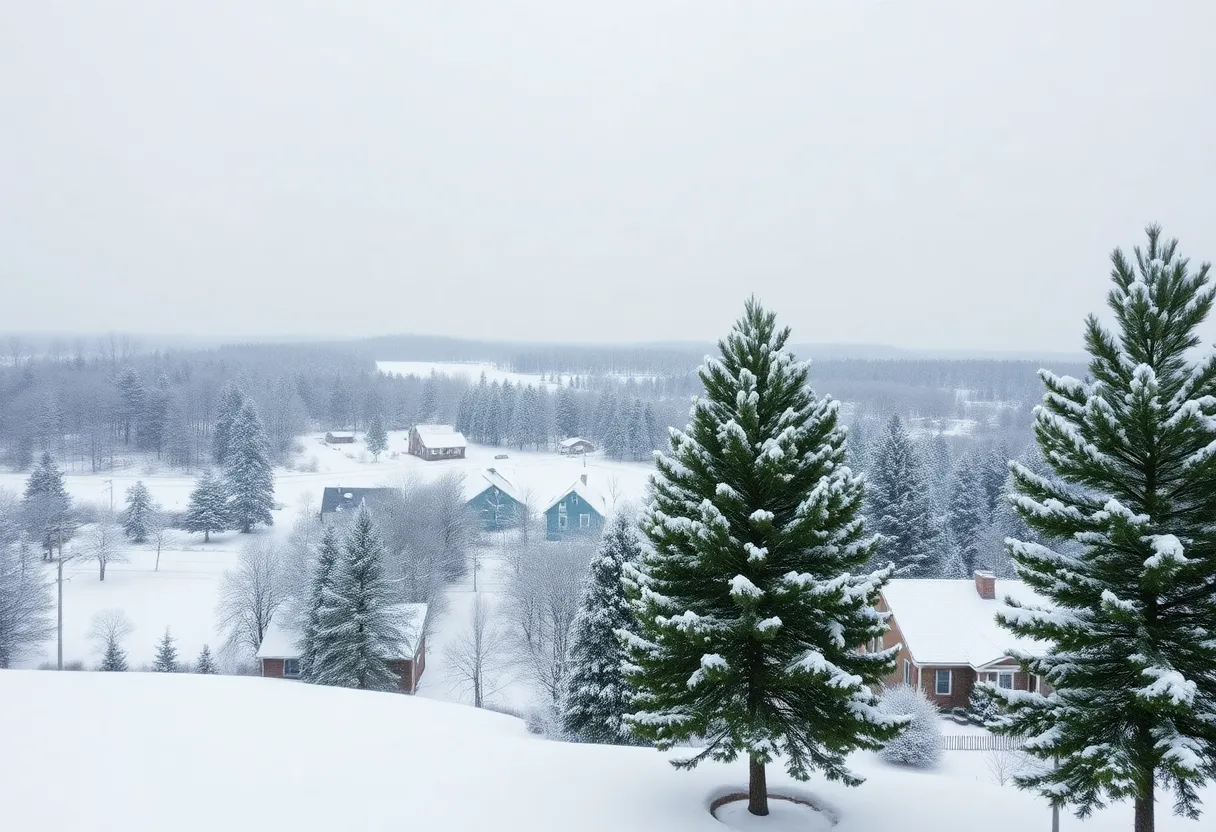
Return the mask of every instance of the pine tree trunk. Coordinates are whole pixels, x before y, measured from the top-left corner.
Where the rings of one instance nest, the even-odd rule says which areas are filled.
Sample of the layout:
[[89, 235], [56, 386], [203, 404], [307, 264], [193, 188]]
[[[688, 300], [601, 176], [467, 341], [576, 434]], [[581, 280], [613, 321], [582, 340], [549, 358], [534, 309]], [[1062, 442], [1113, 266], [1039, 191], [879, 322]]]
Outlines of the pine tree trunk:
[[[754, 815], [765, 816], [769, 815], [765, 764], [753, 757], [749, 762], [749, 812]], [[1138, 827], [1136, 832], [1141, 832]]]
[[1146, 794], [1136, 798], [1135, 803], [1135, 811], [1134, 832], [1154, 832], [1155, 828], [1154, 803], [1154, 783], [1150, 780], [1146, 788]]

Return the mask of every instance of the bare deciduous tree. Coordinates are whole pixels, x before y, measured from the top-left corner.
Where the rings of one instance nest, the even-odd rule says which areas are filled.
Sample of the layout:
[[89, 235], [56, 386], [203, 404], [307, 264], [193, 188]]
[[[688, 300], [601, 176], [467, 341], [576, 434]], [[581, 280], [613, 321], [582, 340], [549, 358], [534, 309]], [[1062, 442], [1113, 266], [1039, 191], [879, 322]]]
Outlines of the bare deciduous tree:
[[77, 543], [78, 556], [82, 560], [93, 561], [98, 564], [100, 581], [104, 581], [107, 567], [115, 563], [125, 563], [129, 560], [125, 547], [125, 538], [122, 528], [114, 519], [112, 515], [107, 514], [91, 525], [84, 527]]
[[475, 594], [471, 616], [467, 629], [460, 633], [445, 651], [453, 686], [459, 692], [472, 692], [475, 707], [482, 708], [487, 698], [497, 693], [507, 681], [503, 674], [509, 663], [510, 639], [507, 633], [497, 622], [493, 610], [481, 594]]
[[159, 563], [162, 550], [172, 545], [176, 539], [176, 531], [172, 525], [171, 516], [158, 505], [156, 505], [149, 518], [147, 527], [148, 541], [155, 547], [156, 555], [154, 571], [159, 571]]
[[236, 568], [225, 573], [221, 582], [217, 614], [219, 628], [226, 636], [225, 649], [236, 655], [257, 653], [271, 619], [284, 600], [280, 550], [272, 539], [261, 539], [249, 543], [242, 549]]
[[115, 654], [121, 650], [122, 641], [134, 632], [134, 625], [121, 609], [113, 608], [99, 611], [92, 618], [90, 623], [89, 636], [96, 644], [98, 650], [104, 658]]
[[14, 495], [0, 488], [0, 668], [6, 668], [40, 645], [54, 630], [51, 618], [53, 603], [50, 584], [44, 576], [34, 551], [20, 528], [19, 504]]
[[562, 542], [541, 544], [532, 548], [528, 558], [521, 560], [507, 587], [507, 608], [516, 636], [516, 652], [523, 674], [546, 692], [554, 704], [560, 699], [566, 668], [566, 658], [571, 626], [580, 604], [583, 583], [595, 544]]

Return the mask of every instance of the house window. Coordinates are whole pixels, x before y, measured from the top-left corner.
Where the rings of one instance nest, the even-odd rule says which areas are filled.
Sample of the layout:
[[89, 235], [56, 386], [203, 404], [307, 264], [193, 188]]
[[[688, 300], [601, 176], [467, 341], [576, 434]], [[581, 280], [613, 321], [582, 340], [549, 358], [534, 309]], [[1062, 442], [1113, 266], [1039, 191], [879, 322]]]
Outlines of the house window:
[[882, 637], [875, 637], [870, 641], [869, 652], [874, 653], [881, 652], [883, 649], [883, 642]]
[[578, 504], [578, 498], [577, 494], [571, 496], [571, 502], [574, 506]]
[[558, 528], [563, 530], [567, 528], [568, 516], [564, 513], [559, 513], [557, 518], [557, 522]]
[[283, 675], [287, 678], [298, 678], [300, 674], [300, 667], [298, 659], [289, 658], [283, 660]]
[[586, 529], [590, 528], [590, 515], [585, 513], [579, 515], [580, 521], [580, 529]]
[[903, 668], [903, 684], [910, 687], [912, 683], [912, 665], [909, 659], [904, 659]]
[[995, 683], [998, 688], [1007, 689], [1013, 689], [1014, 684], [1014, 676], [1013, 672], [991, 672], [986, 674], [986, 681]]
[[952, 686], [952, 672], [948, 669], [938, 669], [935, 673], [935, 694], [942, 696], [947, 696], [951, 694]]

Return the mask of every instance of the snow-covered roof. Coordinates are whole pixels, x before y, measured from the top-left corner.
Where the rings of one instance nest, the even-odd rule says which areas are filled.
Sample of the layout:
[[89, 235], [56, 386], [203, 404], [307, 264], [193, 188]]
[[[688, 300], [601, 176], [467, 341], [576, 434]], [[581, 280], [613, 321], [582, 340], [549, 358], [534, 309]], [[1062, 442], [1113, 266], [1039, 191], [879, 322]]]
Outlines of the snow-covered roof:
[[522, 497], [514, 485], [504, 476], [494, 468], [488, 468], [481, 471], [476, 475], [467, 476], [464, 481], [464, 490], [466, 501], [474, 499], [491, 487], [496, 487], [510, 498], [521, 504], [524, 502]]
[[578, 495], [581, 500], [602, 516], [606, 516], [607, 512], [606, 502], [604, 497], [588, 486], [581, 477], [546, 503], [542, 513], [548, 511], [572, 493]]
[[592, 445], [593, 443], [586, 439], [579, 437], [569, 437], [571, 438], [564, 439], [560, 441], [559, 446], [565, 448], [570, 448], [581, 443]]
[[450, 425], [439, 425], [425, 424], [415, 426], [420, 442], [427, 448], [443, 448], [466, 447], [467, 441], [463, 434]]
[[[259, 659], [297, 659], [300, 655], [301, 631], [283, 615], [272, 618], [256, 656]], [[420, 603], [394, 605], [392, 609], [403, 637], [399, 655], [383, 657], [391, 659], [408, 659], [414, 656], [427, 614], [427, 605]]]
[[996, 579], [995, 599], [985, 599], [980, 596], [974, 580], [912, 579], [894, 579], [881, 592], [902, 634], [904, 644], [919, 665], [942, 664], [967, 665], [978, 668], [1003, 658], [1007, 650], [1016, 649], [1033, 654], [1045, 653], [1047, 645], [1041, 641], [1019, 638], [997, 624], [995, 617], [1007, 596], [1023, 604], [1047, 604], [1046, 600], [1021, 581]]
[[326, 514], [337, 511], [355, 511], [361, 503], [366, 500], [370, 508], [376, 501], [388, 498], [398, 489], [388, 488], [345, 488], [339, 487], [327, 487], [323, 489], [321, 505], [321, 513]]

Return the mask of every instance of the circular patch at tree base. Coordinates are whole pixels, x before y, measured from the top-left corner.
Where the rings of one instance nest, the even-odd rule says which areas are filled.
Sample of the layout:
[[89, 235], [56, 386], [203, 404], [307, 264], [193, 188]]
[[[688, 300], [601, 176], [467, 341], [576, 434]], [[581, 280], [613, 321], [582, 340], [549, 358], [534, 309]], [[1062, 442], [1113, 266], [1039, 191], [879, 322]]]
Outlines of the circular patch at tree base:
[[744, 792], [725, 795], [714, 800], [710, 805], [711, 814], [726, 827], [744, 832], [759, 830], [766, 832], [827, 832], [835, 826], [838, 820], [835, 815], [806, 798], [770, 793], [768, 801], [769, 814], [765, 816], [752, 815], [748, 809], [749, 795]]

